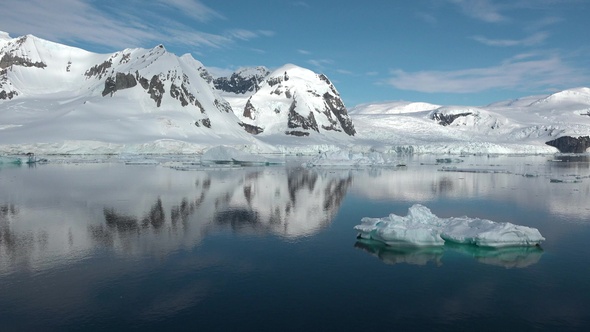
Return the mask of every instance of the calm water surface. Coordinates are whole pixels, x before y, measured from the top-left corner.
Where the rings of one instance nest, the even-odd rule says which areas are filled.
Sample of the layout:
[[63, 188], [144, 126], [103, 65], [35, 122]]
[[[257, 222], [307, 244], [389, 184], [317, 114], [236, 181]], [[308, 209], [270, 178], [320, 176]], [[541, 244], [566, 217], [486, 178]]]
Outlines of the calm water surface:
[[[414, 157], [404, 161], [408, 167], [363, 170], [305, 169], [295, 166], [256, 168], [196, 168], [184, 172], [161, 166], [131, 166], [119, 162], [97, 163], [52, 163], [35, 167], [0, 168], [0, 330], [218, 330], [222, 331], [389, 330], [584, 330], [590, 325], [590, 165], [587, 158], [553, 160], [546, 157], [462, 157], [463, 162], [435, 165], [436, 157]], [[390, 248], [356, 240], [353, 228], [364, 216], [383, 217], [391, 213], [406, 215], [409, 206], [420, 202], [441, 217], [465, 215], [535, 227], [548, 239], [541, 248], [487, 250], [466, 246], [414, 249]]]

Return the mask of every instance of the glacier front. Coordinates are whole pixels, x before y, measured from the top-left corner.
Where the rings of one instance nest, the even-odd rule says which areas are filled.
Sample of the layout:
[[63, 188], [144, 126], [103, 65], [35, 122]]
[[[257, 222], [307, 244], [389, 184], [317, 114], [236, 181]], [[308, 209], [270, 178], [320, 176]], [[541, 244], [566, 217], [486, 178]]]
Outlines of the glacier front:
[[452, 243], [467, 244], [485, 247], [534, 246], [540, 244], [545, 239], [537, 229], [508, 223], [501, 223], [484, 219], [464, 217], [439, 218], [423, 205], [416, 204], [409, 208], [408, 216], [400, 216], [393, 214], [383, 218], [372, 218], [366, 217], [361, 219], [361, 224], [354, 227], [359, 233], [359, 238], [375, 240], [394, 246], [443, 246], [447, 241]]

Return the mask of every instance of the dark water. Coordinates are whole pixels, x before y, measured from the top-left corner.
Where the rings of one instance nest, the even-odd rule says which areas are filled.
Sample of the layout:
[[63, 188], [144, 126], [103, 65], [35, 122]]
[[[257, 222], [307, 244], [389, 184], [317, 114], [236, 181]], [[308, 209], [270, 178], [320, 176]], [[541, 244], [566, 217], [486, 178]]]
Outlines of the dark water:
[[[506, 330], [585, 330], [590, 324], [590, 170], [587, 160], [561, 160], [545, 157], [464, 157], [462, 162], [434, 166], [434, 156], [406, 160], [407, 168], [344, 170], [289, 167], [210, 169], [179, 171], [160, 166], [131, 166], [118, 163], [40, 165], [36, 167], [0, 168], [0, 330], [217, 330], [221, 331], [384, 330], [464, 330], [493, 331]], [[356, 240], [353, 228], [364, 216], [383, 217], [390, 213], [403, 214], [414, 203], [424, 204], [441, 217], [465, 215], [535, 227], [548, 239], [541, 248], [487, 250], [463, 246], [414, 249], [390, 248]]]

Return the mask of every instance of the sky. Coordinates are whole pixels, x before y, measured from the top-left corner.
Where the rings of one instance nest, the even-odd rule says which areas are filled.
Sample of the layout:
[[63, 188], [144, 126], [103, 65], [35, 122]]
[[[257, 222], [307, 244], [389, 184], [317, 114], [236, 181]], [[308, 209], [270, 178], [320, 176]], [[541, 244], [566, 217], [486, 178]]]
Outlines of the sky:
[[3, 0], [0, 15], [0, 29], [15, 37], [27, 34], [99, 53], [109, 53], [136, 47], [151, 48], [161, 43], [171, 52], [179, 55], [190, 53], [214, 74], [223, 75], [242, 67], [263, 65], [271, 69], [290, 63], [326, 74], [335, 85], [348, 108], [363, 103], [400, 100], [449, 105], [484, 105], [498, 101], [533, 95], [547, 94], [565, 89], [590, 85], [590, 0], [303, 0]]

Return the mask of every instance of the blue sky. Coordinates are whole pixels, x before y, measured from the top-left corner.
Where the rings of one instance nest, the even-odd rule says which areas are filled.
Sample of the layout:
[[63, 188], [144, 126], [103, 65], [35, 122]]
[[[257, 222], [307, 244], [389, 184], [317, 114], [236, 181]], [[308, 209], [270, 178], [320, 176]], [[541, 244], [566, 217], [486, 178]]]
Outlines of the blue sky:
[[168, 50], [177, 54], [191, 53], [214, 72], [222, 73], [246, 66], [263, 65], [272, 69], [287, 63], [292, 63], [327, 75], [334, 82], [348, 107], [361, 103], [390, 100], [420, 101], [443, 104], [482, 105], [501, 100], [547, 93], [580, 86], [590, 86], [590, 1], [586, 0], [327, 0], [53, 0], [3, 0], [0, 16], [0, 29], [14, 37], [29, 34], [96, 52], [107, 53], [130, 47], [150, 48], [162, 43]]

